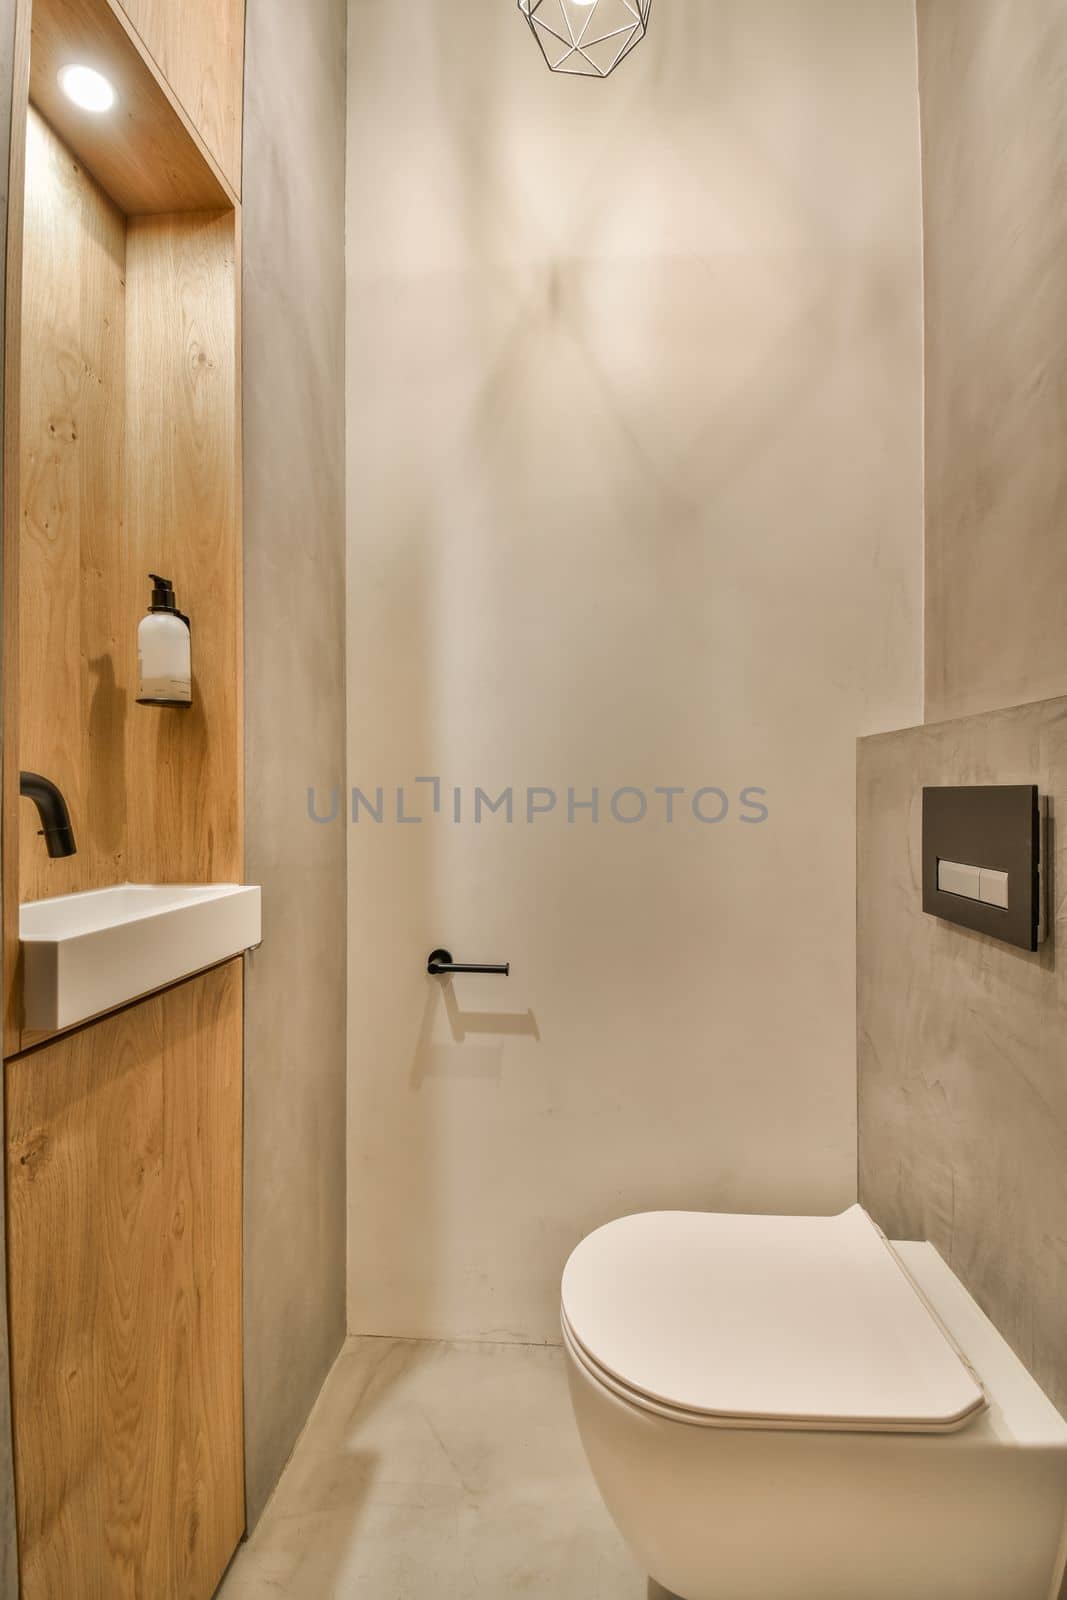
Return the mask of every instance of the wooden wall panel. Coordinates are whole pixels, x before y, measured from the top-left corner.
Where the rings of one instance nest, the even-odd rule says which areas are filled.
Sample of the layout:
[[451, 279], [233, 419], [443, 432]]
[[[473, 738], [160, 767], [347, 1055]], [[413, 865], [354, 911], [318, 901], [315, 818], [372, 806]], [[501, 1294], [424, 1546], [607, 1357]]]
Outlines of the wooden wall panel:
[[3, 720], [2, 763], [3, 792], [0, 807], [0, 851], [2, 855], [2, 902], [3, 1038], [5, 1054], [17, 1044], [20, 1004], [19, 930], [21, 806], [19, 791], [19, 728], [21, 713], [20, 626], [19, 622], [22, 520], [21, 483], [21, 390], [23, 327], [23, 264], [25, 168], [30, 47], [31, 0], [17, 0], [5, 267], [2, 576], [0, 603], [3, 627], [0, 699]]
[[[18, 499], [19, 350], [21, 339], [21, 273], [23, 210], [17, 199], [23, 192], [29, 47], [29, 15], [15, 0], [0, 0], [0, 170], [8, 174], [7, 204], [0, 209], [0, 259], [6, 266], [6, 293], [0, 301], [0, 335], [2, 350], [3, 457], [0, 472], [4, 555], [0, 599], [5, 648], [0, 695], [3, 735], [2, 766], [9, 771], [14, 758], [9, 746], [10, 720], [17, 709], [18, 678], [17, 553], [21, 517]], [[13, 1442], [11, 1427], [7, 1301], [0, 1297], [0, 1598], [18, 1600], [18, 1556], [15, 1516]], [[18, 797], [10, 782], [0, 784], [0, 828], [4, 889], [16, 878], [19, 830]], [[2, 896], [2, 952], [18, 937], [10, 892]], [[6, 1196], [0, 1186], [0, 1285], [6, 1284]], [[0, 1126], [4, 1119], [2, 1081], [0, 1076]], [[7, 567], [7, 555], [14, 550], [12, 569]]]
[[170, 1458], [170, 1494], [160, 1504], [173, 1512], [170, 1579], [159, 1592], [190, 1600], [211, 1594], [243, 1531], [242, 1270], [243, 961], [237, 960], [162, 996], [165, 1086], [164, 1160], [170, 1221], [165, 1237], [168, 1336], [165, 1342], [160, 1426]]
[[241, 554], [238, 457], [236, 228], [234, 215], [197, 214], [129, 219], [127, 246], [127, 522], [130, 564], [147, 591], [147, 573], [153, 570], [173, 579], [181, 608], [192, 617], [194, 707], [180, 712], [138, 707], [128, 721], [127, 769], [136, 776], [128, 818], [130, 872], [134, 881], [237, 881], [243, 872], [243, 825], [241, 695]]
[[53, 1600], [64, 1593], [99, 1600], [209, 1600], [243, 1529], [241, 1414], [241, 1143], [242, 963], [235, 961], [6, 1065], [12, 1365], [22, 1600]]
[[[238, 447], [236, 220], [231, 212], [124, 219], [39, 115], [29, 118], [22, 365], [18, 762], [57, 782], [70, 806], [79, 852], [65, 861], [48, 858], [30, 801], [21, 803], [18, 900], [44, 898], [128, 881], [236, 881], [242, 876], [241, 543]], [[148, 604], [150, 570], [170, 576], [193, 623], [194, 705], [188, 712], [137, 706], [137, 625]], [[17, 994], [12, 993], [6, 1053], [35, 1041], [18, 1030]], [[8, 962], [9, 989], [17, 990], [17, 974]]]
[[132, 607], [124, 526], [125, 300], [126, 220], [32, 108], [28, 120], [21, 404], [20, 678], [23, 688], [18, 746], [20, 766], [41, 772], [59, 785], [70, 807], [79, 853], [65, 860], [50, 860], [37, 833], [37, 814], [29, 801], [21, 802], [20, 898], [43, 898], [124, 881], [126, 822], [125, 723], [131, 689]]
[[242, 126], [245, 0], [123, 0], [124, 9], [159, 67], [236, 193], [240, 194]]

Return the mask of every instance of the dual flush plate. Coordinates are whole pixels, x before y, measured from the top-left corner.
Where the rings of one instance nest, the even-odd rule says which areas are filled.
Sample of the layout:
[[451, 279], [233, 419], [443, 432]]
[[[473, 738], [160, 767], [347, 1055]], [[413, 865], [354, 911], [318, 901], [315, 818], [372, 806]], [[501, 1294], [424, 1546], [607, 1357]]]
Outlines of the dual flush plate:
[[923, 788], [923, 911], [1029, 951], [1036, 951], [1045, 936], [1043, 867], [1047, 808], [1034, 784]]

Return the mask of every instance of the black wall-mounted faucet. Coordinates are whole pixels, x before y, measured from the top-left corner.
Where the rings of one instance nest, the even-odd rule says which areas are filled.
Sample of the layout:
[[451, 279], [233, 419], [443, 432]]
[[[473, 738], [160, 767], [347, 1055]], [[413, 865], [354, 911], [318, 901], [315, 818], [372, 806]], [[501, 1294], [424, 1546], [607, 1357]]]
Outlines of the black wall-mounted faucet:
[[50, 858], [68, 857], [76, 853], [77, 848], [66, 802], [59, 788], [45, 777], [31, 771], [21, 771], [20, 776], [20, 795], [34, 801], [41, 823], [41, 830]]

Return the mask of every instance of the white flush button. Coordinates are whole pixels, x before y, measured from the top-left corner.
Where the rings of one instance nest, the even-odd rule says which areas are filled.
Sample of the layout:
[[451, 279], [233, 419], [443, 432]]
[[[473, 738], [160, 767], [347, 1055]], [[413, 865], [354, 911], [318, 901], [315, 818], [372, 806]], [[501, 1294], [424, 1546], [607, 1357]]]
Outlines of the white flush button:
[[938, 890], [962, 896], [976, 901], [980, 899], [980, 869], [974, 866], [943, 860], [938, 860]]
[[1004, 909], [1008, 908], [1008, 896], [1009, 878], [1007, 873], [988, 869], [980, 869], [980, 898], [983, 903]]

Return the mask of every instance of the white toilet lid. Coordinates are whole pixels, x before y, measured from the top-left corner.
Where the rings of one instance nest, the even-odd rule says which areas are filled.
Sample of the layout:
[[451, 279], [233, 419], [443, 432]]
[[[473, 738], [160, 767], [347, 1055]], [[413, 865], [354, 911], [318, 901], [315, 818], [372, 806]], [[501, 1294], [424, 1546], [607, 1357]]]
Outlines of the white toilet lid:
[[963, 1426], [987, 1404], [980, 1384], [866, 1212], [857, 1205], [836, 1218], [810, 1218], [663, 1212], [627, 1217], [599, 1229], [574, 1250], [563, 1275], [562, 1302], [566, 1328], [594, 1366], [639, 1397], [725, 1425], [873, 1431], [948, 1432]]

